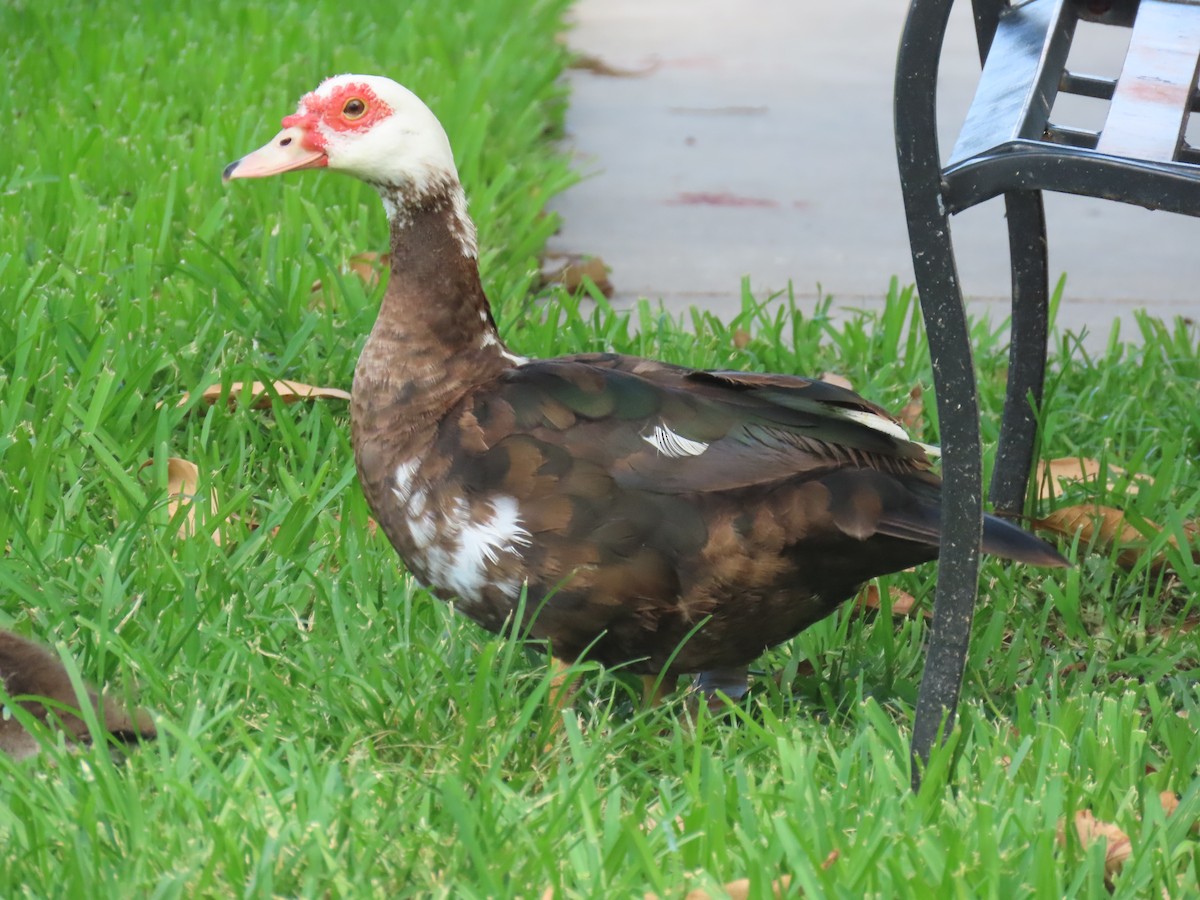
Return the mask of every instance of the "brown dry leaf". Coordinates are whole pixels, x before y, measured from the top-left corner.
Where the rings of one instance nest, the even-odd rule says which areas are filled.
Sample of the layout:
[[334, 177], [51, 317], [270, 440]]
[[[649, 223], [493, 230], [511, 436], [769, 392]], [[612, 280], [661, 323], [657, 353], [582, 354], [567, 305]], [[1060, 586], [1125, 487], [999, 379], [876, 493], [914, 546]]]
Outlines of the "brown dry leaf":
[[588, 71], [596, 75], [612, 77], [643, 77], [652, 73], [660, 67], [660, 61], [651, 62], [638, 69], [627, 69], [613, 66], [598, 56], [587, 54], [577, 54], [569, 64], [569, 68]]
[[[181, 507], [186, 507], [186, 515], [178, 530], [179, 538], [187, 538], [196, 533], [196, 510], [195, 505], [199, 490], [199, 470], [195, 464], [182, 458], [170, 457], [167, 466], [168, 482], [167, 487], [169, 516], [173, 519]], [[218, 507], [218, 498], [215, 489], [209, 489], [209, 505], [206, 518], [214, 518]], [[219, 546], [222, 542], [219, 529], [214, 529], [210, 536], [213, 542]]]
[[[1132, 567], [1146, 551], [1147, 537], [1134, 526], [1126, 522], [1124, 511], [1113, 507], [1094, 504], [1081, 504], [1062, 508], [1054, 511], [1044, 518], [1032, 520], [1036, 528], [1070, 539], [1078, 532], [1082, 543], [1090, 544], [1097, 553], [1106, 553], [1114, 547], [1121, 548], [1116, 561], [1123, 567]], [[1153, 560], [1151, 564], [1155, 569], [1167, 565], [1166, 557], [1161, 555]], [[1156, 532], [1162, 529], [1155, 523], [1145, 519], [1146, 526]], [[1168, 542], [1172, 547], [1179, 547], [1175, 537], [1171, 536]]]
[[[750, 887], [751, 883], [749, 878], [742, 878], [723, 884], [722, 891], [732, 900], [746, 900], [750, 895]], [[771, 882], [772, 896], [781, 897], [791, 884], [791, 876], [783, 875]], [[712, 894], [702, 889], [693, 889], [684, 896], [684, 900], [712, 900]], [[832, 850], [821, 865], [822, 870], [827, 870], [839, 859], [840, 851]], [[540, 900], [554, 900], [555, 894], [553, 888], [546, 888], [540, 896]], [[659, 900], [659, 896], [651, 892], [643, 894], [643, 900]]]
[[[932, 612], [927, 609], [917, 609], [917, 599], [907, 592], [895, 586], [889, 586], [889, 594], [891, 601], [891, 612], [894, 617], [910, 616], [919, 611], [922, 616], [928, 620], [932, 618]], [[871, 610], [878, 612], [882, 609], [880, 592], [878, 586], [872, 583], [862, 590], [858, 596], [853, 607], [856, 612]]]
[[744, 329], [738, 328], [732, 334], [731, 341], [734, 347], [738, 349], [743, 349], [751, 342], [751, 334]]
[[1196, 616], [1191, 616], [1172, 625], [1149, 628], [1147, 633], [1161, 637], [1166, 641], [1178, 635], [1185, 635], [1190, 633], [1200, 626], [1200, 617]]
[[[722, 886], [722, 891], [732, 900], [746, 900], [750, 893], [750, 878], [741, 878], [727, 883]], [[790, 876], [784, 875], [772, 882], [772, 894], [776, 897], [782, 896], [791, 882]], [[684, 894], [684, 900], [712, 900], [713, 895], [702, 889], [694, 889]], [[643, 895], [643, 900], [659, 900], [659, 895], [652, 892], [648, 892]], [[554, 894], [550, 888], [542, 896], [542, 900], [552, 900]]]
[[[800, 678], [810, 678], [816, 675], [817, 671], [811, 661], [807, 659], [803, 659], [798, 662], [795, 677]], [[785, 671], [781, 669], [774, 672], [770, 676], [774, 682], [778, 687], [783, 688]]]
[[1159, 795], [1160, 803], [1166, 815], [1170, 816], [1176, 811], [1179, 805], [1179, 800], [1176, 794], [1172, 791], [1162, 791]]
[[[386, 255], [372, 251], [365, 251], [351, 256], [341, 268], [343, 273], [355, 275], [363, 282], [367, 290], [373, 289], [379, 282], [388, 262]], [[322, 280], [317, 278], [311, 286], [310, 309], [319, 309], [325, 306]]]
[[[1076, 832], [1081, 846], [1085, 849], [1098, 840], [1106, 841], [1105, 864], [1105, 873], [1106, 881], [1111, 883], [1119, 873], [1124, 863], [1131, 855], [1131, 843], [1129, 838], [1117, 825], [1096, 819], [1089, 809], [1076, 812], [1074, 823]], [[1060, 821], [1057, 836], [1058, 842], [1065, 847], [1067, 837]]]
[[915, 434], [920, 432], [924, 410], [923, 397], [923, 390], [921, 385], [915, 385], [910, 392], [909, 399], [897, 415], [899, 422], [909, 431]]
[[[278, 380], [270, 383], [270, 389], [283, 403], [290, 404], [304, 400], [327, 399], [349, 400], [351, 396], [349, 392], [337, 388], [312, 386], [304, 383]], [[268, 386], [264, 382], [254, 381], [248, 387], [242, 382], [230, 383], [227, 402], [230, 409], [234, 409], [243, 393], [248, 392], [252, 409], [267, 409], [271, 406], [272, 395], [268, 390]], [[201, 400], [209, 405], [216, 404], [225, 389], [219, 383], [205, 389], [200, 396]], [[188, 401], [191, 395], [185, 394], [178, 405], [183, 407]]]
[[[1093, 481], [1099, 477], [1101, 470], [1100, 462], [1094, 459], [1071, 457], [1063, 457], [1055, 459], [1039, 461], [1035, 476], [1039, 489], [1039, 500], [1053, 499], [1056, 495], [1068, 489], [1071, 485], [1086, 481]], [[1150, 477], [1142, 472], [1132, 476], [1126, 489], [1127, 493], [1137, 493], [1139, 482], [1151, 482]], [[1125, 469], [1109, 464], [1106, 469], [1111, 478], [1106, 485], [1106, 490], [1112, 490], [1115, 483], [1113, 479], [1126, 475]]]
[[347, 263], [347, 270], [356, 275], [370, 288], [378, 284], [382, 273], [388, 262], [387, 256], [378, 252], [366, 251], [351, 256]]
[[[1176, 814], [1180, 803], [1178, 795], [1174, 792], [1168, 790], [1160, 792], [1159, 797], [1160, 803], [1166, 816], [1171, 816]], [[1200, 834], [1200, 820], [1193, 820], [1188, 829], [1194, 834]]]
[[590, 279], [605, 297], [611, 297], [614, 291], [614, 287], [608, 277], [609, 269], [601, 257], [568, 254], [549, 258], [561, 258], [566, 260], [560, 267], [543, 271], [541, 278], [542, 285], [559, 284], [572, 293], [576, 292], [584, 286], [585, 278]]
[[[722, 889], [731, 900], [747, 900], [750, 894], [750, 879], [744, 878], [724, 884]], [[785, 875], [772, 882], [772, 896], [781, 897], [791, 882], [791, 877]], [[697, 889], [688, 892], [685, 896], [685, 900], [711, 900], [712, 896], [708, 892], [701, 889]], [[655, 894], [646, 894], [646, 900], [658, 900]]]
[[[732, 900], [746, 900], [750, 895], [750, 889], [751, 883], [749, 878], [742, 878], [727, 883], [722, 886], [722, 891]], [[784, 875], [771, 882], [772, 895], [779, 898], [788, 888], [792, 880], [789, 875]], [[694, 889], [686, 894], [684, 900], [712, 900], [712, 895], [703, 889]], [[827, 870], [840, 858], [839, 850], [832, 850], [821, 865], [822, 870]], [[643, 900], [658, 900], [658, 895], [651, 893], [646, 893]], [[552, 897], [552, 892], [543, 894], [543, 900]]]
[[827, 371], [821, 374], [819, 378], [820, 381], [844, 388], [848, 390], [853, 390], [853, 386], [849, 380], [843, 376], [836, 373]]

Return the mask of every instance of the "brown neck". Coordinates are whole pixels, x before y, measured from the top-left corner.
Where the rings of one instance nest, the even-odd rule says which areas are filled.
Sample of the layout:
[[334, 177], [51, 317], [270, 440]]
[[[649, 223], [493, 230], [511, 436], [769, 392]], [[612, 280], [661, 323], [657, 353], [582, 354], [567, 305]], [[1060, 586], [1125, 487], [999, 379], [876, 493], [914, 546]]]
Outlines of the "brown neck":
[[518, 358], [509, 353], [500, 341], [478, 274], [473, 226], [467, 218], [460, 186], [452, 179], [417, 198], [395, 188], [380, 188], [391, 222], [391, 276], [376, 323], [358, 361], [354, 381], [354, 417], [360, 426], [386, 410], [416, 427], [423, 421], [428, 427], [470, 388], [512, 367]]

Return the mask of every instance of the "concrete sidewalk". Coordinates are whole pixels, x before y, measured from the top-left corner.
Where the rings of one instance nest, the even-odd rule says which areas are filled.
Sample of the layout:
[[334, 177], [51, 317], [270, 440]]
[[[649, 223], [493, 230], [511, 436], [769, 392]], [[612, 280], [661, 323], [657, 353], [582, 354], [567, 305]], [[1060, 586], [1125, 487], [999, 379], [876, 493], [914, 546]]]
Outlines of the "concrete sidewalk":
[[[578, 0], [568, 44], [617, 68], [647, 71], [638, 77], [616, 77], [582, 69], [572, 71], [568, 134], [585, 180], [555, 202], [564, 224], [551, 249], [601, 256], [609, 264], [619, 306], [643, 297], [661, 298], [672, 311], [699, 304], [725, 315], [736, 311], [744, 274], [759, 297], [793, 283], [804, 307], [826, 292], [841, 306], [864, 307], [881, 302], [893, 274], [905, 285], [913, 280], [892, 136], [892, 78], [896, 48], [907, 4], [899, 0], [842, 0], [836, 3], [803, 4], [787, 0]], [[1200, 220], [1066, 195], [1047, 196], [1052, 278], [1069, 273], [1058, 327], [1090, 330], [1092, 346], [1105, 340], [1114, 317], [1124, 320], [1122, 335], [1132, 335], [1132, 310], [1141, 307], [1160, 317], [1200, 317]], [[996, 319], [1007, 315], [1009, 289], [1003, 203], [994, 200], [954, 218], [960, 272], [973, 309], [990, 306]], [[943, 59], [941, 108], [947, 147], [969, 103], [979, 69], [967, 4], [959, 3]], [[1097, 28], [1097, 66], [1113, 52], [1110, 29]], [[1097, 111], [1083, 108], [1079, 125]]]

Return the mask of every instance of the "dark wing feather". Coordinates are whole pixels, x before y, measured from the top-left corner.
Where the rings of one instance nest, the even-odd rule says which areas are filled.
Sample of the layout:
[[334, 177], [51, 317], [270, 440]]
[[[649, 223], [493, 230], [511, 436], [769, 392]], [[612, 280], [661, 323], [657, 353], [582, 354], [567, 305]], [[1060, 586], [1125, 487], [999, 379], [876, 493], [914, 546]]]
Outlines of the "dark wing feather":
[[[847, 467], [872, 469], [899, 474], [928, 472], [929, 463], [923, 447], [889, 432], [861, 421], [895, 422], [882, 409], [837, 386], [796, 377], [696, 371], [627, 357], [596, 355], [534, 362], [509, 371], [498, 388], [499, 395], [515, 409], [517, 429], [556, 437], [574, 459], [589, 460], [606, 467], [622, 487], [664, 493], [698, 493], [770, 484], [799, 475], [816, 475]], [[655, 441], [656, 429], [668, 442]]]
[[[462, 459], [461, 481], [468, 495], [500, 489], [526, 500], [529, 526], [534, 532], [560, 532], [581, 539], [603, 527], [603, 552], [623, 557], [636, 554], [649, 535], [670, 553], [703, 540], [704, 520], [695, 498], [743, 489], [799, 491], [806, 483], [819, 482], [826, 512], [810, 508], [809, 517], [824, 515], [839, 533], [861, 541], [880, 536], [934, 548], [939, 541], [940, 483], [923, 446], [905, 439], [885, 411], [840, 387], [797, 377], [697, 371], [641, 359], [611, 355], [590, 355], [532, 362], [510, 370], [469, 402], [475, 451]], [[1042, 541], [990, 517], [985, 524], [984, 550], [1004, 557], [1054, 564], [1058, 557]], [[657, 428], [670, 438], [655, 440]]]

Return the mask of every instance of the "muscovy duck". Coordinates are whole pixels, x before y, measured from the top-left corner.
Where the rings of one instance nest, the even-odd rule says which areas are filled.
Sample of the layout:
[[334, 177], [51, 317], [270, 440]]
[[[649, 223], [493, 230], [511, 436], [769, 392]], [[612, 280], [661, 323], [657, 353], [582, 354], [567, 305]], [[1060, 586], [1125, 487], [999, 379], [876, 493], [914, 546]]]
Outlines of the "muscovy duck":
[[[485, 628], [498, 632], [523, 607], [530, 635], [548, 640], [555, 659], [569, 662], [582, 655], [656, 679], [701, 672], [701, 683], [739, 693], [748, 662], [833, 612], [871, 578], [937, 557], [940, 487], [925, 446], [914, 442], [888, 412], [839, 386], [791, 375], [699, 370], [616, 354], [586, 354], [541, 360], [526, 359], [502, 343], [478, 274], [476, 236], [446, 133], [432, 112], [410, 91], [386, 77], [341, 74], [304, 96], [274, 139], [225, 168], [226, 181], [321, 167], [367, 181], [382, 197], [391, 231], [390, 282], [354, 375], [351, 406], [352, 439], [361, 486], [378, 522], [413, 576]], [[1012, 524], [988, 516], [983, 549], [1003, 557], [1046, 567], [1068, 564], [1053, 548]]]

